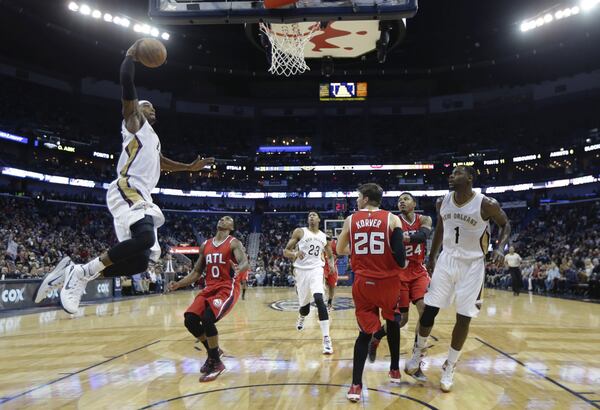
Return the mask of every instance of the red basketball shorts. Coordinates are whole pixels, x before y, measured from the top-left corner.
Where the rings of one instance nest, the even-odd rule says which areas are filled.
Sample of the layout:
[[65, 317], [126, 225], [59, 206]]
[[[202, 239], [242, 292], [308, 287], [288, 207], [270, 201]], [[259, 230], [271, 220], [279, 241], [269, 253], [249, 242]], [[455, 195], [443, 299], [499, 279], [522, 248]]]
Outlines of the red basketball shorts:
[[408, 307], [410, 302], [414, 303], [420, 299], [423, 299], [430, 283], [430, 278], [428, 272], [422, 264], [410, 264], [402, 273], [401, 278], [405, 286], [405, 288], [401, 297], [400, 307]]
[[337, 269], [333, 272], [331, 272], [327, 266], [326, 264], [325, 266], [324, 272], [325, 276], [326, 282], [329, 287], [337, 287], [338, 275]]
[[238, 281], [233, 286], [229, 283], [221, 285], [207, 287], [200, 292], [196, 297], [193, 302], [188, 308], [186, 312], [190, 312], [202, 317], [207, 307], [211, 309], [217, 321], [226, 316], [232, 309], [239, 297], [240, 293], [240, 285]]
[[358, 275], [355, 277], [352, 289], [352, 293], [355, 305], [355, 314], [361, 331], [371, 334], [381, 329], [380, 312], [384, 319], [392, 321], [396, 319], [395, 314], [398, 314], [398, 303], [401, 292], [404, 287], [398, 276], [377, 279], [369, 278]]

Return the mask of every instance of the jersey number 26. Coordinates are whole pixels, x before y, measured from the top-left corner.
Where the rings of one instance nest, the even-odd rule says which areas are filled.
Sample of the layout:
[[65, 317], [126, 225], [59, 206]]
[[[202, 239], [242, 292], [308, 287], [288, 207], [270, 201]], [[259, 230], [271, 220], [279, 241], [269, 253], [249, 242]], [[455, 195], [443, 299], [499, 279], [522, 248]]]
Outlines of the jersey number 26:
[[382, 232], [373, 232], [369, 233], [364, 232], [360, 233], [354, 233], [354, 254], [359, 255], [364, 255], [368, 254], [377, 255], [384, 254], [384, 244], [385, 234]]

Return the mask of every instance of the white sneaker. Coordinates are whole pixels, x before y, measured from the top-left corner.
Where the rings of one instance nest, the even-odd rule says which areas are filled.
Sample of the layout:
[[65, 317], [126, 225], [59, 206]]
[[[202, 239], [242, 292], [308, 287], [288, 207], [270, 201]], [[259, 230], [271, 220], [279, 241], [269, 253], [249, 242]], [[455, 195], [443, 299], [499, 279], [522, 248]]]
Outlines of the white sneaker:
[[298, 331], [302, 331], [304, 327], [305, 316], [299, 315], [297, 321], [297, 325], [296, 323], [297, 329]]
[[68, 267], [71, 263], [71, 259], [69, 257], [65, 257], [55, 266], [54, 270], [46, 274], [37, 290], [34, 302], [39, 303], [45, 298], [53, 291], [60, 289], [64, 285], [65, 274]]
[[447, 360], [443, 365], [443, 369], [441, 377], [441, 390], [444, 392], [449, 392], [452, 390], [455, 365], [450, 365]]
[[420, 349], [413, 347], [412, 357], [407, 361], [405, 363], [405, 367], [404, 369], [405, 373], [412, 376], [420, 370], [421, 360], [422, 349]]
[[325, 336], [323, 339], [323, 354], [327, 354], [328, 355], [333, 354], [333, 350], [331, 338], [329, 336]]
[[60, 299], [62, 307], [67, 313], [74, 314], [78, 311], [80, 301], [88, 282], [83, 270], [82, 265], [77, 265], [73, 264], [68, 267], [63, 287], [60, 294]]
[[[413, 348], [413, 355], [410, 360], [405, 363], [405, 373], [407, 374], [420, 383], [424, 383], [428, 381], [427, 377], [424, 373], [422, 369], [424, 363], [423, 360], [426, 350], [424, 349], [420, 350], [420, 352]], [[415, 365], [418, 367], [415, 369]]]

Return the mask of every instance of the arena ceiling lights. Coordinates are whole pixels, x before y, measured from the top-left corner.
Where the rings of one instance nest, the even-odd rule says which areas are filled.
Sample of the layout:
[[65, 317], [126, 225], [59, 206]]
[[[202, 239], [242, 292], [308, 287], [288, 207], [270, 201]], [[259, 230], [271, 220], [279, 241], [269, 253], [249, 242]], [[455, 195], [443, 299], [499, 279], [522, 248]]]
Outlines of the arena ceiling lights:
[[578, 5], [560, 8], [553, 8], [540, 13], [534, 17], [523, 21], [520, 26], [520, 31], [524, 33], [558, 21], [578, 15], [582, 12], [589, 12], [596, 8], [600, 4], [600, 0], [581, 0]]
[[303, 171], [308, 172], [321, 172], [344, 171], [379, 171], [402, 170], [429, 170], [434, 169], [434, 164], [408, 164], [404, 165], [323, 165], [313, 166], [315, 165], [299, 166], [258, 166], [253, 169], [257, 172], [299, 172]]
[[136, 22], [125, 16], [114, 15], [110, 13], [101, 11], [83, 3], [79, 3], [72, 1], [68, 5], [68, 9], [74, 12], [78, 12], [85, 17], [90, 17], [97, 20], [102, 20], [107, 23], [111, 23], [127, 29], [131, 28], [134, 32], [155, 37], [159, 37], [164, 40], [169, 40], [171, 35], [167, 32], [161, 32], [158, 28], [142, 23]]
[[[186, 197], [213, 198], [260, 199], [270, 198], [275, 199], [298, 198], [318, 199], [325, 198], [353, 198], [358, 196], [357, 191], [347, 192], [340, 191], [334, 192], [308, 192], [304, 193], [294, 192], [245, 192], [223, 191], [184, 191], [180, 189], [162, 188], [155, 188], [151, 193], [171, 196]], [[543, 182], [501, 186], [495, 186], [483, 188], [474, 188], [475, 191], [487, 194], [496, 194], [511, 191], [515, 192], [522, 191], [563, 187], [572, 185], [597, 184], [600, 180], [597, 176], [590, 175], [575, 178], [556, 180]], [[20, 178], [32, 179], [48, 183], [108, 190], [110, 184], [89, 180], [72, 178], [61, 176], [48, 175], [37, 172], [8, 167], [0, 167], [0, 174]], [[410, 192], [417, 197], [438, 197], [446, 194], [449, 190], [419, 190]], [[404, 191], [385, 191], [383, 197], [398, 197]]]

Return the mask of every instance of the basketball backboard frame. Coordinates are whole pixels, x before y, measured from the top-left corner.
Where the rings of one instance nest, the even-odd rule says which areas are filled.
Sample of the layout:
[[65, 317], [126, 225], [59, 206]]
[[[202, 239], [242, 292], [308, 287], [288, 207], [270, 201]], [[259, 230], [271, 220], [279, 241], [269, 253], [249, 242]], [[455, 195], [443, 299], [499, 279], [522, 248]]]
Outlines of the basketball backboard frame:
[[400, 20], [413, 17], [418, 11], [418, 0], [302, 0], [289, 8], [273, 9], [265, 9], [262, 1], [243, 0], [239, 1], [174, 0], [149, 0], [149, 17], [157, 23], [171, 25], [227, 24], [264, 23], [289, 23], [313, 21], [333, 21]]

